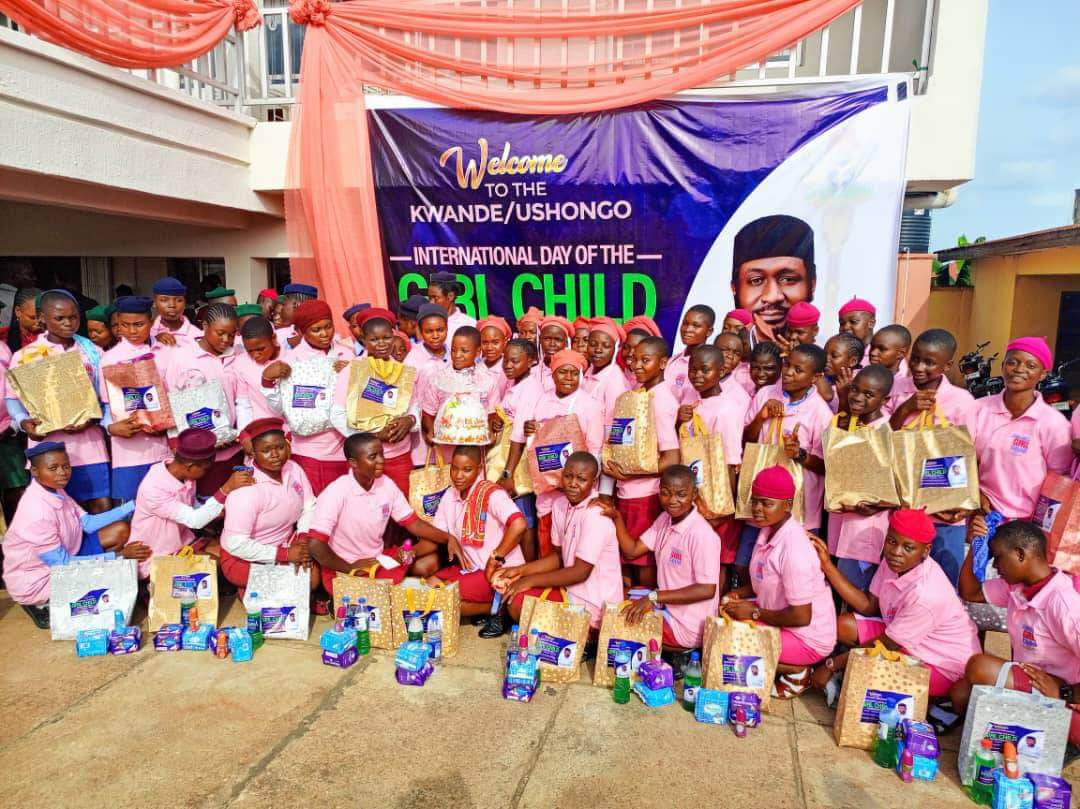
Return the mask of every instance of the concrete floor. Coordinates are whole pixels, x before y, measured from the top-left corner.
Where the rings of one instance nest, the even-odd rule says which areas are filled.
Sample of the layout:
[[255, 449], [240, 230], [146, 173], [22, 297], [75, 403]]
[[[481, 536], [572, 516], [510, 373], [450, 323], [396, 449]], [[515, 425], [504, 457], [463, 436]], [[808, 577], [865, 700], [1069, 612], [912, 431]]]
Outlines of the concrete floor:
[[[394, 681], [392, 656], [379, 650], [344, 672], [321, 664], [317, 639], [329, 619], [317, 619], [309, 642], [271, 641], [247, 665], [215, 660], [209, 653], [155, 653], [151, 646], [132, 656], [77, 659], [70, 642], [54, 642], [2, 593], [0, 597], [0, 711], [5, 719], [0, 749], [0, 806], [215, 807], [341, 806], [358, 807], [517, 807], [560, 808], [717, 806], [824, 807], [973, 807], [959, 788], [954, 766], [959, 732], [943, 739], [942, 773], [935, 782], [904, 785], [894, 774], [877, 768], [864, 751], [837, 748], [831, 733], [832, 714], [817, 696], [784, 703], [744, 740], [735, 739], [729, 727], [701, 725], [675, 705], [653, 712], [635, 699], [628, 705], [614, 705], [609, 692], [592, 686], [589, 671], [577, 685], [545, 686], [530, 705], [507, 702], [500, 698], [502, 642], [477, 640], [473, 627], [462, 627], [462, 651], [439, 668], [424, 688], [401, 687]], [[240, 624], [243, 613], [230, 598], [224, 624]], [[1080, 762], [1065, 774], [1080, 784]]]

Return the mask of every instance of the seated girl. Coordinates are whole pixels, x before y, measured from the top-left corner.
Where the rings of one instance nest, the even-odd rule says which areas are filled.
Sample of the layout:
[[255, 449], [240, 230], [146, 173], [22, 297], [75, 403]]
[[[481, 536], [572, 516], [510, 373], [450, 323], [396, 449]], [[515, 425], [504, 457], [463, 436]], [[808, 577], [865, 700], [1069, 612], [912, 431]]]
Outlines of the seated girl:
[[613, 521], [623, 557], [634, 559], [652, 551], [656, 557], [658, 589], [650, 590], [647, 596], [633, 600], [623, 610], [629, 624], [636, 624], [649, 612], [662, 606], [665, 610], [662, 642], [666, 650], [679, 652], [700, 647], [706, 618], [717, 613], [721, 550], [719, 537], [694, 506], [697, 495], [694, 473], [688, 466], [673, 464], [665, 469], [660, 478], [659, 496], [662, 512], [647, 530], [637, 538], [628, 531], [623, 517], [615, 506], [602, 501], [598, 506], [604, 515]]
[[[374, 433], [355, 433], [344, 441], [344, 454], [351, 471], [329, 485], [318, 498], [309, 531], [311, 556], [321, 566], [323, 586], [332, 595], [336, 573], [348, 573], [353, 570], [368, 570], [373, 565], [379, 565], [376, 576], [400, 583], [408, 573], [425, 578], [438, 569], [437, 543], [446, 544], [450, 538], [446, 533], [418, 518], [399, 487], [386, 475], [382, 443]], [[398, 555], [398, 548], [384, 549], [384, 536], [390, 519], [421, 540], [414, 546], [415, 562], [388, 569], [379, 564], [377, 557], [385, 553], [392, 558]]]
[[[841, 614], [837, 622], [837, 636], [846, 647], [868, 646], [878, 639], [889, 649], [900, 650], [921, 660], [931, 669], [929, 695], [933, 698], [946, 697], [953, 684], [962, 677], [968, 659], [980, 651], [977, 630], [943, 570], [929, 555], [935, 534], [934, 523], [924, 510], [900, 509], [891, 513], [884, 545], [884, 564], [878, 567], [867, 590], [859, 589], [832, 561], [825, 543], [815, 537], [813, 541], [825, 576], [839, 595], [854, 611]], [[813, 685], [826, 690], [827, 700], [831, 705], [838, 695], [847, 652], [827, 658], [814, 672]], [[853, 394], [859, 384], [856, 377]]]
[[291, 457], [291, 446], [285, 435], [283, 418], [272, 417], [251, 421], [241, 433], [240, 440], [254, 465], [253, 485], [234, 490], [226, 497], [224, 526], [221, 537], [221, 571], [225, 578], [238, 587], [242, 598], [252, 564], [287, 564], [302, 565], [310, 571], [312, 590], [319, 585], [320, 577], [318, 565], [313, 563], [304, 531], [314, 511], [315, 497], [304, 471]]
[[802, 694], [810, 685], [810, 666], [831, 654], [837, 638], [836, 613], [832, 595], [807, 532], [791, 513], [796, 488], [791, 475], [784, 467], [774, 466], [763, 470], [754, 478], [751, 491], [752, 522], [760, 531], [750, 562], [750, 583], [730, 592], [722, 600], [721, 607], [732, 619], [757, 621], [780, 629], [781, 648], [774, 697], [789, 699]]
[[549, 598], [560, 599], [559, 588], [567, 588], [569, 603], [582, 605], [589, 612], [591, 629], [598, 631], [605, 602], [621, 603], [623, 593], [619, 547], [613, 523], [605, 518], [600, 508], [589, 503], [594, 497], [599, 474], [599, 465], [594, 456], [586, 451], [570, 455], [562, 471], [562, 492], [552, 505], [552, 551], [539, 559], [517, 567], [503, 567], [495, 578], [495, 589], [505, 588], [504, 596], [511, 618], [517, 623], [526, 594], [539, 597], [550, 587]]
[[33, 480], [23, 493], [3, 545], [3, 577], [9, 596], [24, 608], [39, 628], [49, 629], [50, 567], [66, 564], [75, 555], [120, 549], [127, 539], [129, 526], [124, 520], [131, 514], [135, 504], [129, 503], [96, 515], [89, 515], [65, 490], [73, 472], [64, 442], [44, 441], [25, 451]]

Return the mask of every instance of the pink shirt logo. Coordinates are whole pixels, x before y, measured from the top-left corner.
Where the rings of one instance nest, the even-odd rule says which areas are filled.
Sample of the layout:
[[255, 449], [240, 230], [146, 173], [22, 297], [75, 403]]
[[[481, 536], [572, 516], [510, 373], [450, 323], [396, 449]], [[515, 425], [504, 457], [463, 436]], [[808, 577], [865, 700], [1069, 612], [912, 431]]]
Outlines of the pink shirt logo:
[[293, 491], [296, 495], [301, 496], [303, 495], [303, 491], [302, 486], [299, 482], [294, 480], [291, 485]]
[[683, 562], [683, 555], [681, 549], [672, 549], [669, 559], [669, 564], [673, 566], [681, 566]]
[[764, 582], [764, 572], [765, 566], [764, 562], [758, 562], [755, 566], [752, 575], [755, 581], [760, 582]]
[[1030, 444], [1031, 440], [1030, 436], [1022, 435], [1013, 433], [1012, 438], [1012, 443], [1010, 449], [1011, 454], [1016, 455], [1023, 455], [1027, 453], [1030, 448]]
[[381, 507], [381, 511], [382, 519], [387, 520], [390, 515], [390, 508], [389, 504], [384, 503]]
[[1023, 625], [1021, 641], [1024, 648], [1033, 650], [1038, 648], [1038, 645], [1034, 629], [1031, 625]]

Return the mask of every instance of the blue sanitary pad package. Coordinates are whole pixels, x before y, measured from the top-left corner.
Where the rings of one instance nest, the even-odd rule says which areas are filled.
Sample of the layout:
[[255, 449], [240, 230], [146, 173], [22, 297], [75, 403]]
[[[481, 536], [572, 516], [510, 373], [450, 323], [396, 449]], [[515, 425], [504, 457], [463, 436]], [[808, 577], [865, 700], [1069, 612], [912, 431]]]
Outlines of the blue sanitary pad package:
[[713, 689], [699, 688], [696, 695], [694, 715], [697, 722], [722, 725], [728, 722], [729, 693]]
[[78, 657], [100, 656], [108, 654], [109, 649], [109, 630], [99, 628], [79, 630], [76, 634], [75, 648]]
[[182, 636], [184, 632], [184, 628], [179, 624], [163, 624], [154, 636], [154, 647], [156, 651], [180, 651], [182, 647]]
[[420, 641], [408, 641], [400, 646], [395, 656], [395, 664], [397, 668], [410, 672], [419, 672], [427, 665], [431, 652], [430, 646]]
[[648, 707], [662, 707], [671, 704], [675, 701], [672, 687], [665, 687], [657, 689], [652, 689], [645, 685], [642, 681], [638, 681], [633, 686], [633, 690], [642, 700]]
[[182, 646], [183, 650], [194, 651], [204, 651], [208, 650], [210, 642], [210, 636], [216, 632], [216, 628], [212, 625], [208, 624], [200, 624], [197, 629], [193, 630], [189, 629], [184, 630], [182, 634]]

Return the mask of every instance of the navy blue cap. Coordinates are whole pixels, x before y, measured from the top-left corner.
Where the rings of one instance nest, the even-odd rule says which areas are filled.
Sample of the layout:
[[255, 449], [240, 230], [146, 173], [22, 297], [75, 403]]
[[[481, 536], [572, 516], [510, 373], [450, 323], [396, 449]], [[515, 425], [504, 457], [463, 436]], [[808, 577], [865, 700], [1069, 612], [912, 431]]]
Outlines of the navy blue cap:
[[60, 288], [55, 288], [53, 289], [47, 290], [39, 296], [39, 300], [46, 295], [59, 295], [67, 298], [78, 305], [78, 301], [70, 291]]
[[152, 290], [153, 294], [158, 295], [183, 296], [187, 294], [187, 288], [178, 278], [167, 276], [160, 279], [153, 284]]
[[345, 310], [342, 316], [346, 322], [350, 322], [355, 315], [372, 307], [370, 303], [360, 303], [352, 306]]
[[440, 271], [431, 274], [429, 277], [429, 283], [432, 283], [440, 285], [445, 284], [457, 284], [457, 276], [455, 273], [447, 271]]
[[125, 296], [118, 298], [115, 302], [116, 311], [123, 313], [128, 313], [145, 314], [151, 311], [153, 303], [151, 298], [144, 296]]
[[318, 298], [318, 291], [316, 287], [311, 285], [299, 283], [291, 283], [284, 286], [283, 290], [284, 294], [300, 294], [310, 296], [314, 298]]
[[430, 303], [425, 303], [420, 309], [418, 313], [417, 320], [419, 321], [431, 316], [435, 316], [440, 317], [445, 320], [448, 320], [448, 313], [444, 308], [438, 305]]
[[25, 451], [25, 456], [28, 461], [36, 457], [50, 452], [61, 451], [66, 451], [66, 445], [64, 442], [50, 441], [46, 441], [40, 443], [33, 447], [29, 448]]
[[417, 320], [420, 308], [429, 302], [425, 296], [418, 294], [413, 294], [399, 304], [399, 313], [401, 317], [411, 320]]

